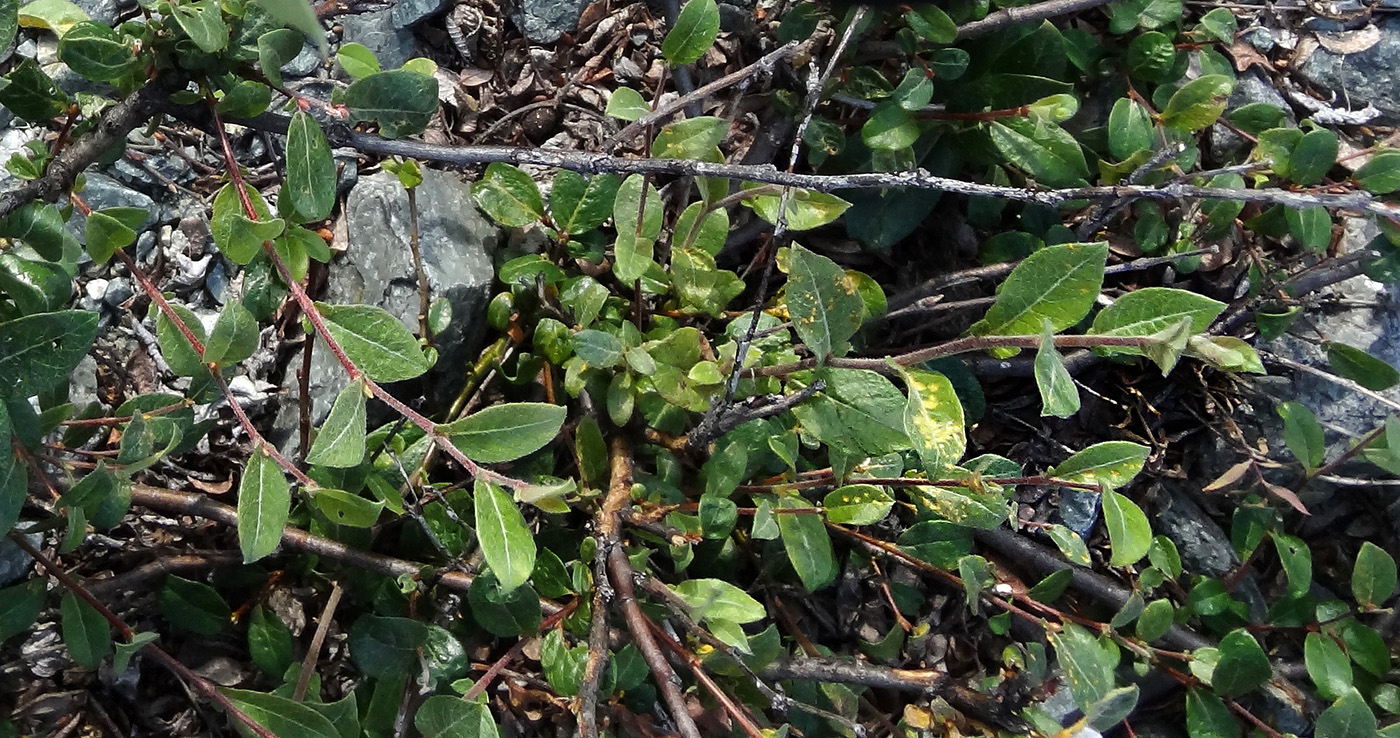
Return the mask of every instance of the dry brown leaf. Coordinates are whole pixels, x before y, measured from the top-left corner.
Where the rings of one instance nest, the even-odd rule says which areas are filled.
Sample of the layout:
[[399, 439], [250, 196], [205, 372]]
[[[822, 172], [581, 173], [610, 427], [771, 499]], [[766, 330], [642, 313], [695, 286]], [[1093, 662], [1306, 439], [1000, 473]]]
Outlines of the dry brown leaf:
[[1304, 504], [1292, 490], [1282, 486], [1265, 481], [1264, 483], [1268, 491], [1286, 502], [1296, 510], [1305, 515], [1311, 515]]
[[1233, 62], [1237, 72], [1243, 72], [1251, 66], [1258, 65], [1269, 71], [1275, 71], [1267, 57], [1262, 54], [1251, 44], [1241, 41], [1236, 41], [1226, 50]]
[[1381, 31], [1373, 24], [1369, 24], [1363, 29], [1322, 33], [1316, 33], [1317, 42], [1324, 49], [1332, 53], [1340, 55], [1356, 54], [1367, 50], [1376, 45], [1381, 39]]
[[1252, 466], [1252, 461], [1247, 460], [1236, 464], [1229, 469], [1203, 488], [1203, 492], [1216, 492], [1233, 486], [1240, 481]]

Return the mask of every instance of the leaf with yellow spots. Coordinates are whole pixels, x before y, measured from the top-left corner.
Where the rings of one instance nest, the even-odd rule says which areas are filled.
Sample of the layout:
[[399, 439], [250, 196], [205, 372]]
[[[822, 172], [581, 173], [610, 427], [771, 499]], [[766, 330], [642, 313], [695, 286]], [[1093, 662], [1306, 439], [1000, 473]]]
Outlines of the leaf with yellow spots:
[[1101, 484], [1109, 488], [1120, 488], [1132, 480], [1141, 470], [1150, 450], [1146, 447], [1136, 443], [1124, 441], [1110, 441], [1093, 445], [1080, 451], [1048, 471], [1049, 475], [1065, 481]]
[[838, 355], [846, 353], [846, 342], [860, 327], [866, 305], [855, 282], [831, 259], [794, 244], [790, 251], [788, 263], [789, 279], [786, 288], [786, 304], [798, 336], [819, 361], [834, 353]]
[[1119, 657], [1112, 656], [1088, 630], [1072, 623], [1065, 623], [1059, 633], [1050, 633], [1050, 639], [1076, 704], [1085, 709], [1108, 696], [1115, 686], [1114, 670]]
[[828, 520], [833, 523], [855, 525], [870, 525], [884, 519], [893, 507], [894, 498], [883, 488], [868, 484], [854, 484], [841, 487], [827, 494], [823, 503]]
[[910, 487], [907, 493], [921, 519], [940, 519], [972, 528], [983, 529], [997, 528], [1008, 520], [1010, 513], [1008, 501], [1003, 495], [992, 492], [983, 493], [961, 488], [951, 488], [927, 486]]
[[1049, 320], [1055, 332], [1074, 326], [1089, 313], [1101, 289], [1108, 250], [1107, 243], [1076, 243], [1052, 246], [1041, 249], [1018, 264], [1000, 287], [997, 300], [982, 320], [972, 326], [970, 333], [974, 335], [1035, 335], [1040, 333], [1043, 320]]
[[908, 397], [904, 413], [905, 430], [919, 455], [929, 479], [938, 479], [945, 469], [957, 463], [966, 449], [963, 409], [950, 381], [940, 373], [910, 370], [891, 364], [899, 371], [905, 383]]

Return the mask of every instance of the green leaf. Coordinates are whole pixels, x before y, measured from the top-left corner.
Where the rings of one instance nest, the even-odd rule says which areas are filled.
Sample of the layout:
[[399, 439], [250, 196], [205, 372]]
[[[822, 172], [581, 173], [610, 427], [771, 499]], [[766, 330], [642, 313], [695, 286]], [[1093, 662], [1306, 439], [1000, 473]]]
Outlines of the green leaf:
[[280, 543], [290, 510], [290, 488], [278, 463], [259, 447], [251, 457], [240, 481], [237, 510], [237, 524], [240, 548], [246, 564], [258, 560], [275, 551]]
[[1011, 164], [1025, 171], [1040, 184], [1051, 187], [1067, 187], [1083, 184], [1083, 155], [1075, 143], [1073, 148], [1060, 145], [1062, 141], [1052, 141], [1047, 137], [1035, 138], [1002, 122], [993, 122], [988, 129], [993, 146]]
[[622, 180], [613, 174], [602, 174], [587, 178], [568, 170], [561, 170], [555, 176], [550, 195], [550, 211], [555, 227], [561, 232], [567, 234], [580, 234], [602, 225], [612, 214], [615, 199]]
[[46, 578], [40, 577], [0, 590], [0, 643], [20, 634], [29, 632], [44, 608], [46, 589]]
[[[1127, 293], [1096, 315], [1089, 333], [1095, 335], [1124, 336], [1152, 336], [1169, 329], [1184, 320], [1189, 322], [1189, 334], [1203, 333], [1226, 307], [1223, 303], [1186, 290], [1157, 287], [1150, 287]], [[1144, 350], [1134, 347], [1112, 347], [1103, 351], [1124, 354], [1141, 354]]]
[[1017, 265], [1002, 285], [997, 300], [984, 318], [969, 329], [973, 335], [1033, 335], [1041, 332], [1043, 321], [1048, 320], [1055, 331], [1064, 330], [1081, 320], [1092, 307], [1102, 284], [1108, 249], [1107, 244], [1080, 244], [1051, 246], [1041, 249]]
[[508, 403], [490, 407], [447, 425], [439, 426], [439, 431], [447, 433], [452, 443], [471, 459], [483, 463], [495, 463], [514, 460], [541, 449], [557, 436], [566, 416], [566, 409], [561, 406], [544, 403]]
[[689, 118], [664, 126], [653, 141], [651, 151], [653, 158], [684, 159], [704, 159], [724, 140], [729, 128], [729, 122], [724, 119], [710, 116], [700, 116], [693, 118]]
[[62, 629], [64, 642], [75, 661], [86, 669], [96, 669], [110, 651], [112, 641], [109, 623], [96, 609], [73, 593], [69, 592], [64, 595], [61, 605]]
[[720, 14], [715, 0], [688, 0], [677, 16], [674, 26], [666, 35], [661, 48], [663, 54], [672, 66], [680, 66], [693, 63], [702, 57], [714, 43], [720, 28]]
[[[711, 254], [698, 249], [673, 250], [670, 270], [672, 281], [684, 311], [719, 317], [731, 301], [743, 292], [745, 284], [737, 275], [725, 269], [718, 268]], [[716, 211], [706, 218], [707, 224], [721, 221], [727, 234], [728, 220], [723, 211]], [[680, 222], [676, 231], [680, 232]]]
[[1322, 697], [1328, 700], [1335, 700], [1352, 688], [1354, 677], [1350, 661], [1340, 645], [1329, 636], [1318, 632], [1309, 632], [1305, 639], [1305, 664], [1309, 675]]
[[8, 85], [0, 86], [0, 104], [19, 117], [34, 123], [44, 123], [49, 119], [61, 114], [70, 102], [70, 98], [48, 75], [44, 73], [33, 59], [22, 59], [4, 79], [8, 81]]
[[229, 302], [224, 307], [204, 345], [203, 362], [216, 363], [227, 366], [236, 364], [252, 356], [259, 346], [259, 327], [257, 322], [242, 304], [237, 302]]
[[1384, 550], [1370, 541], [1364, 541], [1357, 555], [1351, 581], [1354, 596], [1359, 604], [1366, 608], [1381, 607], [1395, 591], [1397, 584], [1397, 566], [1395, 560]]
[[956, 23], [949, 17], [947, 13], [936, 5], [930, 4], [920, 4], [911, 8], [905, 13], [904, 17], [910, 28], [922, 38], [935, 44], [946, 45], [952, 44], [956, 40], [958, 31]]
[[221, 9], [217, 0], [198, 0], [194, 2], [172, 3], [175, 20], [197, 46], [204, 51], [212, 54], [221, 51], [227, 46], [229, 38], [229, 30], [223, 19]]
[[855, 453], [874, 456], [909, 448], [911, 444], [905, 426], [906, 397], [887, 379], [871, 370], [824, 369], [816, 372], [816, 378], [825, 381], [826, 389], [810, 401], [799, 405], [793, 409], [804, 435], [816, 441]]
[[1241, 733], [1240, 727], [1230, 710], [1221, 699], [1208, 689], [1192, 688], [1187, 690], [1186, 701], [1186, 722], [1187, 732], [1190, 738], [1240, 738]]
[[1116, 566], [1130, 566], [1146, 555], [1152, 542], [1152, 534], [1150, 525], [1144, 513], [1132, 500], [1110, 489], [1105, 491], [1102, 498], [1104, 521], [1109, 533], [1112, 551], [1111, 565]]
[[866, 484], [850, 484], [839, 488], [827, 494], [822, 504], [829, 522], [851, 525], [871, 525], [884, 519], [893, 508], [894, 498], [883, 488]]
[[85, 239], [89, 254], [95, 262], [104, 263], [118, 250], [125, 247], [135, 240], [148, 215], [146, 210], [137, 208], [117, 207], [92, 212], [88, 215], [85, 225]]
[[225, 185], [216, 195], [212, 207], [210, 228], [218, 249], [236, 263], [246, 266], [262, 249], [263, 243], [276, 238], [286, 227], [282, 220], [273, 218], [270, 208], [260, 194], [245, 182], [244, 190], [257, 216], [257, 221], [247, 218], [242, 202], [232, 184]]
[[1370, 674], [1380, 677], [1386, 676], [1390, 669], [1390, 657], [1389, 650], [1384, 638], [1375, 630], [1352, 619], [1348, 619], [1339, 624], [1337, 628], [1351, 660]]
[[1325, 207], [1319, 206], [1298, 208], [1285, 208], [1284, 215], [1290, 233], [1305, 247], [1316, 253], [1322, 253], [1331, 242], [1332, 217]]
[[1135, 630], [1138, 638], [1150, 643], [1164, 636], [1170, 629], [1173, 624], [1175, 609], [1170, 600], [1160, 599], [1148, 603], [1136, 623]]
[[1034, 360], [1034, 376], [1042, 401], [1041, 415], [1065, 418], [1079, 411], [1080, 405], [1078, 389], [1059, 352], [1054, 346], [1051, 326], [1047, 319], [1044, 324], [1045, 329], [1041, 335], [1041, 342]]
[[301, 32], [317, 44], [323, 59], [327, 54], [327, 46], [326, 35], [309, 0], [254, 0], [278, 21], [287, 27]]
[[651, 107], [637, 90], [626, 87], [620, 87], [613, 91], [606, 106], [605, 113], [609, 116], [628, 121], [635, 121], [651, 112]]
[[[70, 245], [74, 243], [74, 238], [65, 227], [66, 219], [55, 206], [37, 202], [30, 202], [20, 207], [9, 216], [0, 221], [0, 235], [19, 239], [32, 248], [44, 259], [54, 261], [64, 259], [64, 253], [71, 253]], [[101, 211], [127, 222], [125, 216], [132, 208], [111, 208]], [[134, 229], [139, 229], [150, 215], [142, 209], [140, 220], [130, 226]], [[0, 104], [10, 105], [5, 100], [0, 100]]]
[[512, 591], [528, 581], [535, 565], [536, 549], [534, 540], [521, 513], [512, 498], [501, 489], [478, 479], [475, 485], [475, 523], [482, 552], [503, 591]]
[[1309, 468], [1317, 468], [1322, 464], [1326, 448], [1323, 429], [1311, 411], [1304, 405], [1290, 400], [1278, 404], [1277, 413], [1284, 419], [1284, 437], [1287, 447], [1299, 461]]
[[453, 696], [435, 695], [427, 699], [419, 706], [414, 719], [414, 726], [427, 738], [499, 738], [498, 729], [486, 705], [476, 702], [469, 702]]
[[956, 567], [958, 559], [969, 553], [973, 544], [973, 534], [969, 528], [942, 520], [930, 521], [926, 520], [911, 526], [900, 535], [898, 542], [900, 549], [920, 560], [941, 568], [948, 569]]
[[1047, 472], [1050, 476], [1067, 481], [1101, 484], [1110, 489], [1121, 488], [1132, 480], [1140, 471], [1150, 452], [1149, 448], [1132, 442], [1120, 441], [1110, 441], [1093, 445], [1078, 452]]
[[1295, 595], [1303, 595], [1312, 585], [1312, 563], [1310, 550], [1306, 543], [1298, 538], [1271, 530], [1270, 535], [1289, 583], [1291, 592]]
[[1375, 154], [1353, 174], [1353, 178], [1361, 188], [1373, 194], [1387, 194], [1400, 189], [1400, 151], [1382, 151]]
[[259, 65], [264, 76], [276, 86], [282, 86], [281, 68], [298, 56], [303, 46], [303, 36], [292, 29], [276, 29], [263, 34], [257, 39]]
[[146, 645], [158, 639], [157, 633], [145, 632], [133, 633], [131, 640], [127, 642], [116, 642], [114, 651], [113, 666], [114, 673], [121, 674], [126, 671], [130, 659]]
[[905, 110], [896, 100], [886, 100], [876, 105], [861, 130], [861, 141], [868, 147], [877, 151], [894, 152], [906, 151], [916, 143], [921, 133], [920, 127], [909, 111]]
[[364, 460], [365, 450], [367, 396], [363, 379], [352, 382], [339, 392], [326, 419], [319, 430], [306, 457], [307, 463], [323, 466], [345, 468], [357, 466]]
[[1238, 696], [1251, 691], [1267, 682], [1273, 672], [1267, 656], [1253, 636], [1246, 629], [1235, 629], [1221, 639], [1219, 646], [1219, 659], [1210, 680], [1212, 687], [1223, 696]]
[[408, 618], [367, 615], [358, 619], [351, 628], [348, 639], [350, 654], [361, 672], [374, 675], [378, 679], [388, 679], [417, 673], [419, 669], [419, 651], [426, 645], [428, 638], [428, 625]]
[[794, 243], [789, 253], [789, 280], [785, 291], [788, 310], [798, 336], [820, 362], [832, 354], [843, 355], [846, 351], [846, 342], [859, 328], [862, 320], [863, 304], [855, 285], [834, 261]]
[[524, 585], [508, 591], [501, 587], [492, 571], [488, 570], [478, 576], [468, 592], [468, 600], [473, 617], [486, 631], [503, 638], [528, 634], [533, 635], [538, 631], [542, 616], [538, 595], [530, 585]]
[[1232, 44], [1238, 29], [1238, 23], [1233, 10], [1221, 7], [1213, 9], [1200, 18], [1197, 30], [1212, 39], [1224, 44]]
[[31, 315], [0, 323], [0, 377], [6, 378], [0, 384], [0, 398], [21, 399], [35, 395], [67, 382], [73, 370], [86, 354], [96, 337], [99, 316], [94, 312], [74, 310]]
[[1388, 389], [1400, 382], [1400, 372], [1388, 363], [1362, 350], [1345, 344], [1330, 341], [1324, 343], [1331, 368], [1339, 375], [1354, 381], [1370, 390], [1381, 391]]
[[351, 78], [360, 79], [382, 71], [381, 65], [372, 50], [362, 44], [352, 43], [344, 44], [337, 50], [336, 60]]
[[330, 720], [308, 705], [278, 695], [226, 688], [220, 688], [220, 692], [236, 707], [255, 722], [280, 738], [339, 738], [339, 733]]
[[373, 122], [379, 125], [381, 134], [387, 138], [397, 138], [422, 132], [438, 109], [438, 83], [435, 77], [404, 69], [375, 73], [353, 82], [345, 92], [344, 103], [350, 110], [350, 123]]
[[32, 28], [41, 28], [50, 30], [60, 37], [79, 22], [89, 20], [88, 14], [75, 4], [66, 0], [34, 0], [18, 8], [18, 26]]
[[330, 521], [338, 525], [351, 527], [366, 528], [374, 525], [385, 506], [382, 500], [372, 500], [340, 490], [323, 488], [316, 491], [313, 501], [316, 508]]
[[1151, 150], [1153, 143], [1152, 137], [1154, 130], [1149, 113], [1143, 105], [1129, 98], [1121, 98], [1114, 105], [1109, 117], [1108, 134], [1110, 153], [1119, 160], [1127, 159], [1140, 151]]
[[[794, 188], [790, 191], [786, 212], [787, 229], [791, 231], [801, 231], [810, 230], [831, 223], [841, 216], [850, 206], [849, 202], [833, 195], [814, 191]], [[776, 224], [779, 216], [782, 198], [782, 194], [771, 194], [745, 198], [743, 204], [769, 223]]]
[[1133, 711], [1137, 705], [1140, 691], [1136, 685], [1111, 690], [1106, 696], [1089, 707], [1085, 712], [1089, 727], [1099, 732], [1106, 732], [1124, 721]]
[[247, 638], [249, 653], [254, 663], [265, 673], [275, 678], [281, 677], [294, 662], [292, 635], [284, 623], [264, 605], [257, 605], [252, 610], [250, 615]]
[[336, 196], [336, 165], [325, 136], [317, 122], [308, 114], [299, 111], [293, 115], [289, 125], [286, 142], [286, 178], [279, 195], [279, 210], [289, 218], [300, 223], [320, 221], [326, 218], [334, 205]]
[[1293, 150], [1291, 158], [1290, 178], [1299, 185], [1307, 186], [1319, 182], [1336, 163], [1339, 146], [1337, 135], [1329, 129], [1317, 128], [1303, 135]]
[[206, 584], [171, 575], [167, 577], [157, 596], [158, 605], [165, 620], [177, 628], [201, 635], [210, 636], [218, 634], [229, 622], [230, 612], [225, 602], [213, 588]]
[[573, 352], [586, 362], [587, 368], [610, 368], [619, 364], [623, 358], [623, 345], [614, 335], [599, 330], [587, 329], [572, 335]]
[[489, 165], [485, 173], [472, 189], [474, 198], [483, 211], [499, 224], [509, 227], [523, 227], [539, 221], [544, 215], [544, 204], [537, 185], [531, 177], [521, 169], [508, 164], [497, 162]]
[[1377, 721], [1365, 699], [1355, 688], [1351, 688], [1339, 699], [1317, 717], [1314, 727], [1314, 738], [1371, 738], [1377, 734]]
[[[775, 515], [784, 547], [790, 562], [804, 586], [810, 593], [822, 589], [835, 580], [838, 570], [829, 535], [825, 528], [820, 514], [783, 512]], [[800, 498], [784, 496], [775, 499], [775, 510], [808, 510], [816, 513], [815, 509]]]
[[82, 76], [95, 81], [114, 82], [128, 76], [138, 61], [128, 41], [106, 24], [90, 21], [84, 21], [75, 25], [61, 36], [58, 47], [58, 57], [75, 72]]
[[1109, 696], [1115, 685], [1114, 669], [1117, 661], [1100, 645], [1099, 640], [1082, 627], [1072, 623], [1065, 623], [1059, 633], [1051, 632], [1049, 636], [1076, 704], [1085, 709]]
[[693, 618], [715, 621], [725, 621], [742, 624], [759, 621], [767, 615], [763, 605], [738, 587], [719, 579], [692, 579], [681, 583], [671, 588], [691, 609]]
[[1194, 132], [1214, 124], [1226, 107], [1227, 101], [1234, 87], [1234, 81], [1225, 75], [1205, 75], [1185, 84], [1172, 95], [1161, 116], [1162, 123], [1169, 128], [1184, 132]]
[[375, 381], [388, 382], [412, 379], [426, 372], [431, 366], [412, 334], [399, 320], [382, 308], [363, 305], [332, 305], [317, 302], [316, 307], [325, 319], [331, 335], [358, 369]]
[[13, 41], [18, 29], [19, 23], [18, 13], [19, 9], [19, 0], [3, 0], [0, 4], [0, 48], [8, 48]]
[[616, 263], [614, 267], [617, 278], [626, 285], [630, 285], [642, 277], [653, 264], [654, 244], [661, 231], [664, 213], [659, 193], [642, 174], [632, 174], [623, 181], [616, 196], [613, 212], [617, 233], [614, 249]]
[[[156, 333], [162, 354], [173, 372], [179, 376], [201, 376], [207, 374], [208, 369], [200, 353], [191, 342], [189, 338], [165, 312], [161, 311], [156, 316]], [[192, 336], [203, 346], [208, 340], [203, 324], [195, 314], [183, 305], [173, 303], [169, 306]]]

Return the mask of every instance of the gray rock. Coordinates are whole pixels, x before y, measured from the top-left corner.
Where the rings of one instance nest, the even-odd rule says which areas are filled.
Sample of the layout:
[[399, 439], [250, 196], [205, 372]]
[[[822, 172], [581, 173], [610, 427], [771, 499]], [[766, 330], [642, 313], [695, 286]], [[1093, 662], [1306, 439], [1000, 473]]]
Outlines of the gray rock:
[[159, 192], [168, 191], [168, 182], [179, 184], [187, 184], [196, 178], [188, 162], [178, 156], [147, 156], [142, 165], [124, 158], [117, 161], [108, 169], [117, 179], [133, 187], [150, 192]]
[[[1154, 499], [1154, 529], [1169, 537], [1177, 548], [1185, 572], [1219, 579], [1228, 575], [1241, 563], [1227, 535], [1214, 520], [1174, 483], [1168, 480], [1163, 480]], [[1241, 580], [1234, 594], [1249, 606], [1252, 619], [1258, 621], [1264, 618], [1267, 606], [1253, 574], [1247, 574]]]
[[[16, 543], [8, 538], [3, 538], [0, 542], [0, 587], [7, 586], [25, 576], [29, 571], [32, 565], [32, 558]], [[42, 535], [35, 533], [24, 536], [28, 543], [36, 547], [42, 546]]]
[[[483, 313], [495, 272], [490, 255], [500, 237], [499, 230], [476, 211], [468, 185], [455, 174], [436, 170], [424, 170], [424, 180], [417, 192], [421, 255], [433, 296], [444, 296], [451, 301], [453, 320], [447, 330], [434, 336], [439, 358], [429, 377], [435, 403], [444, 404], [459, 390], [464, 367], [474, 360], [483, 334]], [[375, 305], [385, 308], [416, 333], [418, 325], [419, 294], [409, 242], [409, 216], [406, 192], [395, 177], [385, 171], [361, 178], [346, 203], [349, 250], [331, 263], [324, 299], [330, 303]], [[323, 345], [317, 345], [311, 368], [310, 385], [313, 420], [319, 423], [327, 413], [335, 395], [345, 384], [344, 372]], [[298, 382], [291, 371], [284, 381], [285, 398], [274, 425], [272, 438], [289, 453], [296, 448]]]
[[118, 277], [109, 281], [106, 289], [102, 297], [103, 302], [109, 306], [115, 308], [123, 303], [134, 295], [134, 290], [129, 280], [124, 277]]
[[392, 9], [392, 21], [396, 29], [407, 29], [441, 12], [450, 4], [452, 0], [399, 0]]
[[89, 404], [98, 401], [96, 371], [97, 373], [97, 363], [91, 355], [85, 355], [71, 373], [69, 381], [69, 401], [79, 408], [85, 407]]
[[1298, 68], [1299, 75], [1320, 89], [1337, 91], [1354, 110], [1369, 103], [1382, 111], [1383, 121], [1393, 123], [1400, 119], [1400, 88], [1393, 83], [1393, 72], [1400, 67], [1400, 16], [1388, 15], [1376, 24], [1382, 35], [1376, 44], [1358, 54], [1338, 55], [1319, 47]]
[[297, 56], [282, 66], [280, 71], [287, 77], [298, 78], [311, 76], [322, 65], [322, 60], [318, 46], [307, 40]]
[[[1278, 91], [1272, 82], [1258, 71], [1252, 69], [1238, 77], [1237, 84], [1227, 103], [1227, 111], [1234, 111], [1243, 106], [1255, 103], [1265, 103], [1281, 109], [1284, 113], [1289, 124], [1296, 124], [1296, 118], [1291, 107]], [[1211, 128], [1210, 146], [1212, 155], [1218, 160], [1222, 161], [1242, 159], [1252, 145], [1232, 130], [1222, 125], [1217, 124]]]
[[398, 69], [415, 54], [414, 38], [412, 32], [394, 27], [391, 9], [377, 12], [344, 16], [341, 20], [344, 30], [342, 39], [346, 43], [360, 43], [372, 51], [384, 70]]
[[132, 0], [74, 0], [75, 4], [87, 13], [91, 19], [109, 25], [115, 25], [115, 22], [122, 10], [136, 7], [137, 3]]
[[512, 20], [531, 43], [542, 44], [552, 43], [557, 40], [564, 34], [575, 30], [583, 9], [587, 4], [587, 0], [522, 0], [518, 10], [512, 16]]
[[[1334, 285], [1330, 290], [1331, 294], [1351, 304], [1372, 304], [1372, 309], [1351, 307], [1337, 311], [1311, 311], [1308, 317], [1317, 332], [1331, 340], [1364, 350], [1393, 365], [1400, 365], [1400, 297], [1385, 285], [1361, 276]], [[1297, 400], [1312, 409], [1324, 426], [1329, 426], [1340, 433], [1329, 434], [1329, 441], [1335, 441], [1333, 451], [1340, 453], [1350, 440], [1339, 436], [1360, 436], [1382, 423], [1391, 410], [1374, 399], [1313, 375], [1297, 373], [1282, 400]], [[1284, 335], [1264, 347], [1270, 351], [1303, 364], [1324, 368], [1328, 366], [1325, 350], [1318, 344]], [[1347, 218], [1341, 249], [1347, 253], [1366, 246], [1380, 231], [1372, 221]], [[1400, 390], [1393, 389], [1383, 393], [1394, 400], [1400, 400]]]
[[[158, 213], [155, 201], [147, 195], [134, 189], [107, 175], [99, 172], [88, 172], [86, 176], [86, 185], [81, 194], [89, 206], [95, 210], [113, 207], [130, 207], [145, 210], [148, 214], [141, 228], [148, 228], [156, 222]], [[80, 225], [85, 224], [85, 219], [76, 215], [69, 223], [70, 227], [76, 223]]]

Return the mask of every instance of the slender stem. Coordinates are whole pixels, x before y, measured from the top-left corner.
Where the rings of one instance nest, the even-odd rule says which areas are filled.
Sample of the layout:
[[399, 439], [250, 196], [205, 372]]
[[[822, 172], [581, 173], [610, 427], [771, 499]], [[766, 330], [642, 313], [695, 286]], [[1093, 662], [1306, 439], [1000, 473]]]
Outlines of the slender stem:
[[306, 655], [303, 659], [292, 699], [298, 702], [304, 701], [315, 666], [342, 595], [343, 589], [338, 581], [332, 583], [332, 589], [327, 602], [318, 621], [318, 625]]
[[[808, 359], [793, 363], [745, 370], [743, 377], [785, 376], [794, 372], [817, 368], [822, 365], [833, 368], [854, 369], [865, 369], [887, 374], [895, 374], [896, 370], [890, 366], [890, 362], [903, 366], [910, 366], [942, 357], [997, 348], [1038, 348], [1042, 340], [1040, 336], [968, 336], [903, 354], [880, 358], [829, 358], [824, 362]], [[1153, 339], [1145, 337], [1082, 335], [1060, 335], [1053, 337], [1054, 347], [1061, 348], [1123, 347], [1144, 347], [1151, 344]]]

